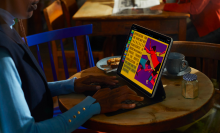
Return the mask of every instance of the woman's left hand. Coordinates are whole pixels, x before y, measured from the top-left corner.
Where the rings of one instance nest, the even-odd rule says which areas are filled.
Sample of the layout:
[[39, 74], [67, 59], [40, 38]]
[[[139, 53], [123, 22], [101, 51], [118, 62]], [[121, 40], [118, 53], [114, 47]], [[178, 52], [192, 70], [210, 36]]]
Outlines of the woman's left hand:
[[165, 5], [165, 3], [161, 3], [160, 5], [154, 6], [149, 9], [153, 10], [163, 10]]
[[75, 79], [74, 86], [74, 91], [78, 93], [81, 93], [87, 91], [96, 91], [102, 88], [101, 87], [100, 85], [90, 85], [93, 83], [98, 83], [112, 85], [116, 85], [114, 84], [118, 83], [118, 80], [116, 80], [116, 76], [96, 76], [91, 75], [77, 79]]

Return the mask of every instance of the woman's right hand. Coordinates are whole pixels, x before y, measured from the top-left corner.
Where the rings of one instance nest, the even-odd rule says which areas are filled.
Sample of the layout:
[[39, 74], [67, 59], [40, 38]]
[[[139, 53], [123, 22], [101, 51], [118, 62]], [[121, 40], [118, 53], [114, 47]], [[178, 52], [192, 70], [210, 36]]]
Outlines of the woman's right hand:
[[160, 5], [154, 6], [149, 9], [153, 10], [163, 10], [165, 5], [165, 3], [161, 3]]
[[121, 103], [124, 101], [130, 99], [128, 100], [143, 101], [144, 99], [144, 97], [142, 97], [138, 96], [136, 92], [132, 90], [127, 86], [121, 86], [123, 87], [116, 88], [112, 90], [110, 88], [106, 88], [98, 90], [93, 96], [99, 104], [100, 104], [101, 108], [101, 113], [106, 113], [115, 111], [119, 109], [130, 109], [135, 107], [137, 105], [133, 104], [127, 104]]

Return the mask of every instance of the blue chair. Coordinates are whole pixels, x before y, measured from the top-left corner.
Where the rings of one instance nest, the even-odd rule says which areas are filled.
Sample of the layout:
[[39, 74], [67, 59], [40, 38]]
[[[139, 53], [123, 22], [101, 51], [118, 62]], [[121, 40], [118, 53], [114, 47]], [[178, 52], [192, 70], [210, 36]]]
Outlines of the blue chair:
[[[80, 72], [81, 70], [79, 58], [78, 53], [77, 46], [75, 38], [77, 36], [85, 35], [86, 42], [87, 44], [87, 48], [89, 59], [90, 68], [95, 66], [93, 58], [92, 51], [90, 45], [88, 34], [91, 34], [92, 32], [92, 24], [89, 25], [86, 25], [73, 27], [56, 30], [46, 32], [33, 35], [29, 36], [27, 36], [27, 40], [29, 47], [34, 46], [36, 46], [38, 59], [39, 64], [43, 70], [44, 71], [42, 60], [40, 54], [39, 44], [46, 43], [47, 41], [49, 51], [51, 67], [52, 69], [53, 77], [54, 81], [57, 81], [57, 77], [54, 63], [53, 58], [50, 42], [51, 41], [56, 40], [60, 40], [62, 55], [63, 62], [65, 75], [66, 79], [70, 78], [69, 77], [66, 58], [64, 52], [63, 44], [62, 39], [72, 37], [73, 39], [73, 45], [75, 52], [75, 56], [77, 68], [77, 71]], [[55, 109], [54, 107], [54, 117], [62, 113], [59, 108], [60, 107], [56, 107]]]
[[33, 35], [29, 36], [27, 36], [27, 40], [29, 47], [34, 46], [36, 46], [37, 49], [38, 61], [40, 65], [44, 72], [43, 64], [41, 59], [39, 47], [38, 45], [42, 43], [48, 43], [48, 47], [50, 56], [50, 60], [53, 76], [54, 81], [57, 81], [57, 77], [54, 63], [52, 53], [50, 42], [50, 41], [59, 40], [60, 40], [62, 55], [63, 62], [65, 75], [66, 79], [70, 78], [69, 77], [68, 69], [67, 64], [66, 58], [64, 52], [63, 44], [62, 39], [72, 37], [73, 39], [73, 45], [75, 52], [75, 56], [77, 68], [77, 71], [80, 72], [81, 70], [79, 58], [78, 53], [77, 46], [75, 38], [76, 36], [80, 36], [85, 35], [86, 42], [87, 44], [87, 48], [89, 59], [90, 68], [95, 66], [94, 62], [91, 48], [89, 39], [88, 34], [92, 34], [92, 24], [90, 24], [88, 25], [79, 26], [67, 28], [56, 30], [46, 32]]

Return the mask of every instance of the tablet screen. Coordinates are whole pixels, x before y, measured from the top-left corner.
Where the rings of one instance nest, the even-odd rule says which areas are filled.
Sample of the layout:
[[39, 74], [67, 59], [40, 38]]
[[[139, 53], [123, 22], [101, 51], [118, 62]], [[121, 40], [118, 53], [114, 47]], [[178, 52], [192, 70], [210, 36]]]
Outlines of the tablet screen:
[[157, 85], [157, 82], [161, 75], [161, 70], [163, 69], [166, 58], [170, 48], [172, 42], [171, 38], [155, 32], [141, 27], [136, 25], [133, 25], [130, 32], [129, 36], [126, 42], [126, 45], [124, 49], [119, 67], [117, 71], [119, 75], [120, 75], [131, 83], [137, 88], [139, 89], [148, 96], [151, 98]]

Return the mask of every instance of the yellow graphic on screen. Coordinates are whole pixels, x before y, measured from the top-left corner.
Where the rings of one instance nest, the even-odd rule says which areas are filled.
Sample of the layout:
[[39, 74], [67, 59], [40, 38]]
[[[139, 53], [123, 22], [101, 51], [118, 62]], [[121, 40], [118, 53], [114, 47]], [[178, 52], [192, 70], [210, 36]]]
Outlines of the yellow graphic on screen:
[[[162, 45], [165, 45], [166, 47], [165, 51], [163, 52], [156, 52], [155, 54], [159, 57], [163, 57], [161, 64], [162, 64], [166, 52], [168, 47], [168, 44], [165, 43], [148, 36], [136, 31], [132, 31], [133, 33], [133, 35], [130, 41], [131, 42], [128, 42], [129, 47], [127, 52], [125, 60], [122, 67], [121, 74], [123, 75], [147, 91], [152, 94], [153, 90], [153, 89], [151, 89], [142, 83], [135, 79], [135, 77], [141, 59], [142, 61], [142, 55], [146, 55], [148, 57], [149, 63], [147, 63], [151, 66], [151, 70], [147, 69], [149, 72], [149, 73], [155, 70], [155, 66], [153, 65], [152, 58], [150, 53], [146, 52], [145, 46], [148, 40], [148, 39], [153, 40], [158, 42]], [[155, 83], [157, 80], [158, 75], [155, 79]], [[159, 70], [160, 70], [162, 65], [160, 65]], [[157, 67], [156, 69], [158, 69]], [[154, 88], [154, 84], [153, 87]]]

